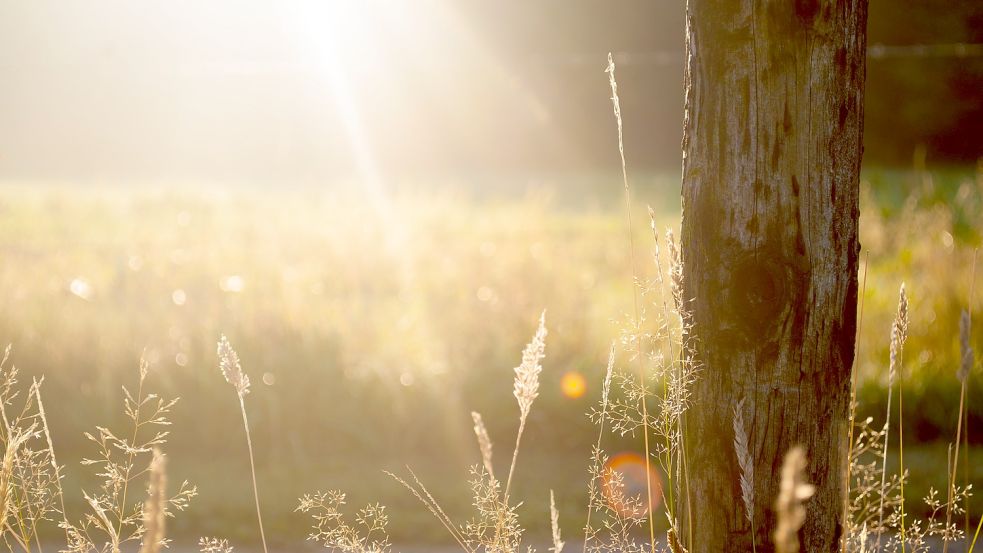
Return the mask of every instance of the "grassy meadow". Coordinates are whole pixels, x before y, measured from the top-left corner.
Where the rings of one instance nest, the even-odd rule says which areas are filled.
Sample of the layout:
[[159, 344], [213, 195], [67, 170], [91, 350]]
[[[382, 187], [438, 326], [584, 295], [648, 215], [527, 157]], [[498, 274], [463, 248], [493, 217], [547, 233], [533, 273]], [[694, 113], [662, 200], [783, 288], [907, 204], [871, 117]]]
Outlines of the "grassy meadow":
[[[52, 438], [66, 475], [66, 510], [79, 514], [86, 505], [78, 489], [97, 487], [96, 477], [78, 461], [96, 453], [82, 434], [98, 425], [126, 428], [121, 387], [136, 388], [141, 357], [149, 365], [147, 384], [164, 396], [182, 398], [169, 415], [168, 474], [175, 483], [187, 478], [199, 486], [189, 513], [173, 520], [168, 533], [180, 544], [219, 534], [245, 546], [257, 540], [250, 473], [235, 392], [223, 381], [214, 344], [227, 334], [253, 384], [247, 403], [267, 537], [276, 544], [304, 542], [309, 520], [294, 510], [303, 492], [343, 487], [353, 506], [376, 500], [388, 505], [394, 543], [447, 541], [445, 531], [406, 491], [380, 471], [412, 467], [455, 520], [471, 506], [467, 467], [480, 462], [468, 413], [480, 410], [501, 462], [516, 436], [512, 372], [543, 308], [549, 330], [538, 401], [530, 415], [512, 497], [525, 502], [518, 515], [533, 536], [549, 535], [548, 490], [554, 489], [564, 535], [580, 537], [587, 503], [587, 469], [596, 432], [586, 413], [597, 403], [610, 347], [631, 315], [632, 281], [620, 180], [616, 175], [515, 182], [508, 180], [405, 187], [381, 195], [344, 182], [328, 188], [238, 189], [181, 187], [158, 190], [8, 185], [0, 190], [0, 342], [12, 344], [11, 360], [25, 381], [41, 376]], [[983, 167], [866, 171], [862, 182], [861, 242], [867, 265], [857, 370], [859, 415], [884, 420], [890, 330], [902, 281], [911, 300], [903, 376], [909, 512], [924, 513], [919, 501], [930, 485], [945, 490], [946, 447], [955, 434], [959, 401], [959, 315], [969, 302], [973, 253], [983, 238]], [[663, 228], [679, 223], [678, 178], [651, 174], [634, 180], [635, 244], [643, 283], [655, 278], [654, 242], [645, 206], [654, 209], [664, 256]], [[977, 489], [983, 487], [983, 383], [978, 366], [968, 381], [969, 477]], [[639, 451], [641, 438], [628, 436], [606, 443], [609, 451]], [[972, 314], [981, 314], [983, 291], [978, 275]], [[971, 341], [980, 352], [983, 325], [976, 324]], [[983, 512], [983, 499], [973, 498], [973, 520]]]

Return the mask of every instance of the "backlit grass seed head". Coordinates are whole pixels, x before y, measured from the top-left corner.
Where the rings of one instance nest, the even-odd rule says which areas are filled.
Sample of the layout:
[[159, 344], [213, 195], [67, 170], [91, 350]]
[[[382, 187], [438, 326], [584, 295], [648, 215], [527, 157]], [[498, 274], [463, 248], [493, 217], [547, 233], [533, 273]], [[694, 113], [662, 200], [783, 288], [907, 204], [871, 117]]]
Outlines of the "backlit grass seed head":
[[248, 376], [242, 370], [238, 356], [225, 335], [222, 335], [218, 343], [217, 350], [220, 368], [226, 380], [235, 387], [237, 393], [241, 396], [248, 394], [250, 383]]
[[538, 396], [539, 378], [542, 368], [540, 362], [544, 357], [546, 331], [545, 324], [545, 310], [541, 315], [538, 328], [532, 340], [523, 351], [521, 364], [515, 368], [514, 395], [518, 402], [521, 416], [524, 420], [530, 411], [532, 403]]
[[964, 309], [961, 314], [960, 325], [960, 367], [957, 372], [957, 377], [960, 382], [965, 382], [975, 362], [974, 356], [974, 352], [970, 344], [970, 334], [971, 324], [969, 312]]
[[795, 446], [786, 454], [781, 472], [781, 479], [779, 493], [776, 500], [775, 507], [777, 518], [777, 524], [773, 534], [774, 541], [777, 553], [797, 553], [799, 549], [798, 532], [805, 520], [806, 510], [803, 503], [815, 493], [815, 487], [807, 482], [805, 478], [805, 470], [807, 463], [804, 449], [800, 446]]
[[908, 303], [905, 290], [905, 285], [901, 284], [900, 294], [897, 314], [892, 325], [890, 346], [889, 380], [892, 385], [897, 375], [897, 372], [901, 365], [903, 345], [907, 338], [908, 322]]
[[683, 313], [683, 303], [682, 299], [683, 291], [683, 272], [681, 252], [676, 242], [671, 228], [667, 228], [666, 235], [666, 239], [669, 255], [670, 288], [674, 303], [675, 308], [678, 313]]
[[616, 356], [616, 351], [615, 346], [612, 342], [609, 352], [608, 362], [602, 386], [602, 405], [607, 405], [610, 393], [611, 384], [613, 376], [613, 372]]
[[167, 502], [166, 491], [166, 478], [165, 467], [166, 459], [160, 450], [156, 446], [153, 450], [153, 458], [149, 467], [149, 479], [148, 496], [143, 509], [143, 521], [144, 533], [140, 553], [159, 553], [165, 537], [166, 506]]
[[8, 435], [6, 446], [0, 466], [0, 521], [6, 521], [12, 511], [16, 511], [15, 482], [14, 466], [20, 449], [35, 433], [33, 427], [26, 430], [14, 429], [12, 433]]
[[561, 536], [558, 519], [559, 514], [555, 504], [554, 492], [550, 489], [550, 512], [551, 530], [553, 546], [548, 550], [554, 553], [561, 553], [565, 544], [561, 539]]
[[199, 551], [202, 553], [233, 553], [234, 549], [229, 543], [227, 539], [223, 539], [208, 537], [202, 537], [199, 541]]
[[492, 443], [486, 429], [481, 416], [477, 411], [471, 413], [474, 424], [474, 431], [478, 441], [484, 467], [491, 479], [494, 479], [492, 463]]
[[749, 450], [748, 439], [744, 424], [743, 409], [744, 399], [742, 398], [734, 407], [734, 430], [735, 434], [734, 443], [735, 451], [741, 471], [740, 482], [746, 517], [749, 523], [753, 523], [754, 485], [754, 467]]

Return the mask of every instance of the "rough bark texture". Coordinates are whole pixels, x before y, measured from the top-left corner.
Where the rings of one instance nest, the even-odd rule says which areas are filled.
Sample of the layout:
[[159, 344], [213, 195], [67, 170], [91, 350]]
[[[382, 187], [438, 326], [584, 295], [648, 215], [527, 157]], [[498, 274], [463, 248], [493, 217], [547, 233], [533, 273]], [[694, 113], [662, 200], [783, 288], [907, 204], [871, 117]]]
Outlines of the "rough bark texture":
[[[692, 525], [689, 529], [685, 494], [680, 494], [680, 521], [691, 552], [751, 551], [753, 531], [758, 553], [774, 551], [770, 534], [775, 525], [774, 503], [783, 456], [795, 444], [803, 444], [809, 455], [808, 477], [818, 490], [807, 504], [808, 517], [801, 532], [802, 552], [836, 551], [844, 526], [850, 372], [854, 354], [857, 297], [859, 172], [861, 163], [867, 5], [866, 0], [688, 0], [682, 239], [690, 355], [702, 367], [686, 417]], [[754, 525], [747, 520], [741, 497], [739, 467], [734, 448], [733, 407], [741, 400], [754, 468]]]

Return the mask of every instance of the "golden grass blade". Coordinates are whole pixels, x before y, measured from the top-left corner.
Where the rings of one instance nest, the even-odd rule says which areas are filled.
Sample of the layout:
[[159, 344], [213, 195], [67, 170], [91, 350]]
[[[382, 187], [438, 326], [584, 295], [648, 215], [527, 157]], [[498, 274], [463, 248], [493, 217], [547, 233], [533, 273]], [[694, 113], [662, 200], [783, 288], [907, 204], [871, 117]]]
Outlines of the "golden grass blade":
[[[618, 132], [618, 142], [625, 196], [625, 202], [629, 248], [629, 254], [632, 273], [633, 307], [633, 322], [636, 330], [639, 326], [640, 314], [638, 292], [638, 275], [634, 252], [634, 243], [631, 210], [631, 196], [624, 150], [623, 123], [615, 75], [615, 64], [612, 55], [609, 51], [607, 70], [612, 95], [611, 99]], [[643, 391], [640, 402], [642, 407], [643, 423], [643, 434], [646, 476], [650, 552], [655, 553], [654, 506], [652, 505], [651, 460], [649, 441], [648, 417], [645, 388], [646, 384], [644, 370], [641, 365], [640, 343], [636, 340], [639, 350], [636, 355], [639, 365], [639, 375], [641, 387]], [[670, 480], [669, 485], [671, 494], [672, 485]]]

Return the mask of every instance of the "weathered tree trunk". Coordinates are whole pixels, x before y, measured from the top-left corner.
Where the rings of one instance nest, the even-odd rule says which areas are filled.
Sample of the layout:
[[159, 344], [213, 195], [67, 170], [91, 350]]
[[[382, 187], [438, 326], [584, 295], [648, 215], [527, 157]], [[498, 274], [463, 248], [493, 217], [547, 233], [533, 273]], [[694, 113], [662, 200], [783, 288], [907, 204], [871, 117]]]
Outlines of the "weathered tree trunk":
[[[783, 456], [796, 443], [805, 446], [809, 460], [808, 476], [818, 489], [807, 505], [807, 519], [801, 533], [802, 552], [836, 551], [844, 528], [850, 377], [855, 345], [858, 259], [859, 172], [861, 163], [867, 0], [688, 0], [682, 238], [689, 355], [701, 368], [686, 421], [691, 512], [682, 493], [678, 513], [689, 552], [751, 551], [753, 531], [758, 553], [774, 551], [770, 534], [775, 525], [774, 503]], [[734, 446], [734, 408], [742, 398], [754, 479], [753, 524], [747, 519], [741, 493], [739, 465]]]

